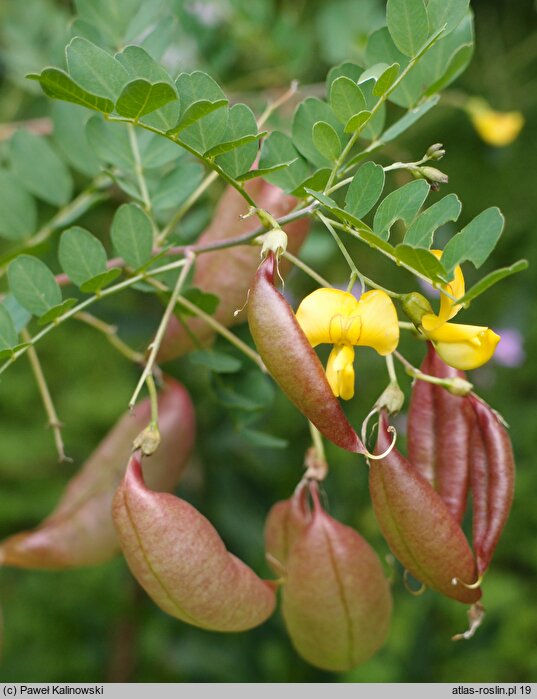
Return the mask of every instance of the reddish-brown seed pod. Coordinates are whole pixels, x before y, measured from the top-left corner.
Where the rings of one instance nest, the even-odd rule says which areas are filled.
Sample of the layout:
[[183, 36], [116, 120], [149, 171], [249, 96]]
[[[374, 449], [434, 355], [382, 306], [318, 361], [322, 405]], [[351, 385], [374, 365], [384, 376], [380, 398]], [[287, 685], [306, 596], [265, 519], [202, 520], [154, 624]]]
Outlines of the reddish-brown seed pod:
[[[106, 436], [73, 479], [69, 482], [59, 503], [52, 513], [37, 529], [12, 536], [0, 544], [0, 562], [5, 565], [29, 568], [60, 569], [97, 564], [108, 560], [119, 552], [119, 545], [111, 514], [112, 499], [124, 473], [125, 465], [132, 450], [132, 442], [150, 420], [150, 404], [147, 398], [136, 406], [134, 414], [125, 414]], [[195, 417], [192, 402], [185, 388], [173, 379], [167, 379], [158, 399], [161, 446], [147, 462], [148, 480], [153, 487], [163, 490], [172, 490], [177, 484], [188, 461], [195, 437]]]
[[[426, 479], [440, 495], [459, 524], [463, 518], [466, 507], [469, 483], [469, 466], [468, 443], [472, 419], [467, 401], [461, 396], [452, 395], [443, 387], [416, 379], [412, 391], [408, 419], [408, 452], [410, 462]], [[420, 368], [423, 373], [442, 378], [466, 378], [464, 373], [445, 364], [436, 353], [433, 346], [429, 343], [428, 352]]]
[[[224, 250], [205, 253], [197, 257], [192, 284], [205, 292], [214, 294], [221, 299], [213, 318], [228, 327], [245, 321], [244, 314], [234, 315], [234, 311], [244, 306], [250, 282], [259, 264], [259, 246], [243, 245]], [[240, 216], [247, 213], [248, 206], [243, 197], [233, 188], [229, 187], [221, 197], [211, 224], [198, 240], [198, 244], [209, 244], [248, 233], [259, 227], [260, 223], [256, 215], [241, 220]], [[259, 178], [248, 183], [246, 189], [260, 207], [265, 209], [277, 218], [290, 212], [296, 204], [296, 199], [283, 193], [280, 189]], [[172, 316], [159, 352], [159, 361], [165, 361], [181, 355], [195, 348], [190, 335], [176, 318]], [[309, 220], [305, 217], [283, 227], [289, 237], [288, 250], [294, 253], [298, 251], [309, 229]], [[212, 339], [214, 331], [200, 319], [190, 318], [185, 320], [190, 331], [204, 344]], [[289, 265], [284, 262], [281, 272], [285, 274]]]
[[325, 437], [340, 447], [356, 453], [365, 453], [364, 446], [347, 419], [327, 380], [325, 372], [320, 361], [299, 325], [291, 308], [283, 296], [274, 286], [274, 279], [276, 263], [272, 252], [260, 265], [251, 286], [248, 305], [248, 320], [251, 333], [257, 348], [267, 368], [282, 390], [296, 406], [317, 428]]
[[173, 495], [152, 491], [144, 485], [139, 451], [131, 457], [125, 477], [114, 498], [113, 517], [123, 551], [133, 575], [157, 605], [167, 613], [192, 625], [211, 630], [229, 632], [246, 630], [261, 624], [272, 614], [275, 604], [275, 595], [272, 584], [262, 580], [245, 564], [227, 551], [222, 540], [210, 522], [187, 502]]
[[[370, 461], [370, 491], [375, 512], [384, 536], [394, 554], [408, 571], [418, 580], [449, 597], [465, 603], [473, 603], [480, 599], [482, 590], [465, 587], [476, 582], [477, 570], [471, 550], [462, 530], [442, 499], [429, 483], [394, 447], [385, 458]], [[380, 455], [392, 444], [386, 414], [381, 412], [378, 438], [375, 452]]]
[[311, 492], [314, 505], [309, 522], [296, 537], [287, 555], [285, 581], [282, 587], [282, 611], [290, 637], [298, 653], [313, 665], [330, 671], [345, 671], [363, 663], [377, 651], [385, 641], [389, 630], [392, 607], [391, 592], [378, 557], [366, 541], [352, 528], [342, 525], [327, 514], [319, 503], [316, 484], [311, 484]]
[[310, 513], [306, 503], [308, 489], [306, 483], [301, 483], [291, 498], [274, 504], [267, 516], [264, 535], [265, 539], [265, 549], [267, 561], [277, 575], [281, 575], [285, 568], [289, 551], [297, 537], [310, 520]]
[[476, 419], [471, 435], [470, 444], [470, 483], [473, 505], [473, 543], [479, 575], [486, 572], [500, 536], [508, 517], [514, 494], [515, 465], [511, 442], [506, 429], [490, 407], [474, 395], [469, 395], [468, 400], [473, 409]]

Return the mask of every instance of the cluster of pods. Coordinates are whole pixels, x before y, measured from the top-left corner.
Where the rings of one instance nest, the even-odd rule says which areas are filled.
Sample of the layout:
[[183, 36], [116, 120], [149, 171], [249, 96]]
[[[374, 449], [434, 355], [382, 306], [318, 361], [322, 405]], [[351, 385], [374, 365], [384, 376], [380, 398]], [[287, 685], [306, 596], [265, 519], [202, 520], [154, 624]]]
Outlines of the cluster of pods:
[[[357, 531], [336, 521], [322, 508], [319, 481], [305, 476], [289, 499], [275, 504], [268, 514], [265, 533], [267, 559], [277, 578], [265, 581], [227, 549], [211, 523], [186, 501], [170, 493], [177, 485], [194, 444], [195, 424], [194, 408], [186, 390], [174, 379], [166, 379], [159, 398], [160, 448], [144, 463], [140, 450], [131, 453], [133, 439], [151, 420], [148, 400], [138, 405], [135, 416], [123, 416], [68, 486], [57, 508], [36, 530], [16, 534], [0, 544], [1, 564], [31, 568], [57, 569], [101, 563], [122, 551], [135, 578], [159, 607], [172, 616], [197, 627], [224, 632], [244, 631], [263, 623], [274, 611], [279, 590], [285, 623], [294, 646], [307, 661], [326, 670], [345, 671], [365, 661], [383, 645], [389, 631], [392, 608], [391, 590], [378, 556]], [[248, 321], [254, 341], [265, 365], [284, 393], [327, 439], [346, 450], [366, 456], [369, 466], [371, 499], [382, 533], [395, 556], [415, 579], [449, 597], [479, 610], [482, 580], [508, 516], [513, 496], [514, 462], [509, 437], [499, 416], [476, 395], [454, 396], [440, 386], [418, 380], [413, 387], [408, 422], [408, 459], [393, 445], [387, 410], [379, 408], [377, 444], [371, 455], [344, 414], [327, 381], [323, 367], [274, 281], [276, 261], [271, 252], [259, 267], [258, 251], [244, 248], [201, 256], [194, 283], [212, 292], [221, 281], [210, 270], [221, 269], [217, 257], [225, 253], [226, 264], [236, 265], [243, 286], [218, 309], [223, 323], [233, 323], [233, 309], [240, 305], [249, 286]], [[421, 372], [441, 378], [464, 376], [443, 363], [430, 345]], [[172, 325], [162, 355], [169, 358], [188, 351], [188, 336]], [[470, 495], [472, 500], [471, 547], [461, 525]], [[289, 232], [292, 245], [298, 247], [306, 231], [299, 226]], [[237, 208], [236, 194], [226, 193], [226, 210]], [[269, 189], [255, 193], [265, 199], [274, 193]], [[281, 215], [293, 202], [279, 202]], [[231, 229], [237, 233], [236, 217], [230, 217]], [[222, 235], [222, 225], [214, 229], [209, 235]]]

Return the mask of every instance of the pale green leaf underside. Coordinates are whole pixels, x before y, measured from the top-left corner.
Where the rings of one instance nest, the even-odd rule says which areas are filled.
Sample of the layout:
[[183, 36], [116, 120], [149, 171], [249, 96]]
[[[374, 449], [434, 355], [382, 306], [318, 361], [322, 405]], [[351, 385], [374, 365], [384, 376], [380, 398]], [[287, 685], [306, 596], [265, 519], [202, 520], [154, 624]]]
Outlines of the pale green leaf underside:
[[8, 279], [11, 291], [18, 302], [27, 310], [37, 317], [41, 316], [54, 306], [59, 305], [62, 300], [61, 290], [55, 279], [53, 274], [44, 262], [32, 256], [26, 255], [20, 255], [11, 262], [8, 268]]

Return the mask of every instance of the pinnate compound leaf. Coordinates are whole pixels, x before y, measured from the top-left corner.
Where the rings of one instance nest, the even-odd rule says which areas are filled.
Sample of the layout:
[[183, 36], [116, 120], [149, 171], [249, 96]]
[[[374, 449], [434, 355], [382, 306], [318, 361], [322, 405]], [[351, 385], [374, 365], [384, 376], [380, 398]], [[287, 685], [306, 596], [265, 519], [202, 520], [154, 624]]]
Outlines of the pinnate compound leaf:
[[412, 224], [405, 235], [404, 243], [413, 247], [424, 248], [429, 249], [433, 243], [433, 239], [434, 231], [449, 221], [456, 221], [460, 214], [462, 208], [462, 204], [456, 195], [452, 193], [446, 196], [421, 213]]
[[13, 321], [9, 312], [2, 303], [0, 306], [0, 350], [11, 349], [18, 344], [18, 334], [15, 328]]
[[331, 162], [335, 162], [341, 151], [341, 142], [334, 128], [324, 121], [318, 121], [313, 126], [312, 135], [313, 143], [318, 151]]
[[474, 49], [473, 44], [460, 46], [452, 56], [450, 60], [447, 68], [440, 78], [433, 83], [427, 90], [425, 94], [429, 95], [434, 94], [442, 90], [454, 81], [467, 67], [472, 57]]
[[258, 150], [258, 141], [264, 134], [257, 134], [257, 122], [251, 109], [246, 104], [235, 104], [229, 111], [228, 122], [221, 143], [209, 150], [206, 154], [216, 158], [216, 162], [222, 170], [233, 178], [247, 171], [255, 161]]
[[167, 71], [148, 54], [141, 46], [133, 45], [128, 45], [119, 53], [115, 54], [115, 58], [126, 69], [131, 80], [142, 78], [151, 83], [165, 82], [173, 87], [174, 83]]
[[108, 114], [112, 112], [114, 108], [114, 102], [106, 97], [88, 91], [76, 83], [65, 71], [55, 68], [46, 68], [39, 74], [27, 74], [28, 78], [39, 82], [45, 94], [50, 97], [81, 105], [93, 110]]
[[30, 236], [35, 230], [37, 223], [37, 214], [35, 202], [32, 196], [22, 188], [16, 177], [7, 171], [0, 169], [0, 237], [13, 241], [20, 241]]
[[177, 99], [177, 95], [172, 86], [165, 82], [151, 83], [144, 79], [136, 79], [126, 84], [121, 93], [116, 103], [116, 110], [119, 115], [137, 120], [143, 116], [159, 109], [169, 102]]
[[20, 255], [10, 263], [8, 270], [8, 279], [11, 291], [16, 300], [27, 310], [37, 317], [41, 316], [51, 308], [61, 303], [62, 297], [60, 288], [53, 274], [46, 264], [35, 257], [28, 255]]
[[333, 112], [341, 123], [346, 124], [351, 117], [365, 109], [365, 99], [361, 90], [356, 82], [345, 76], [341, 76], [332, 82], [330, 89], [330, 105]]
[[65, 313], [77, 303], [77, 298], [68, 298], [57, 305], [51, 308], [38, 319], [38, 325], [46, 325], [52, 322], [61, 316]]
[[[263, 178], [287, 192], [292, 192], [308, 177], [309, 169], [305, 160], [298, 152], [290, 138], [281, 132], [273, 131], [263, 143], [259, 164], [261, 170], [274, 169]], [[286, 167], [282, 167], [286, 163], [291, 163]]]
[[429, 32], [429, 22], [424, 0], [388, 0], [386, 13], [388, 30], [397, 48], [404, 54], [411, 57], [415, 56], [428, 38]]
[[380, 197], [384, 186], [385, 176], [383, 167], [373, 162], [367, 162], [358, 169], [348, 189], [345, 201], [345, 210], [360, 219], [368, 213]]
[[80, 286], [87, 281], [106, 271], [107, 255], [102, 243], [88, 231], [78, 226], [73, 226], [61, 234], [58, 255], [61, 267], [75, 285]]
[[465, 295], [458, 300], [458, 303], [466, 304], [476, 298], [483, 293], [489, 288], [498, 282], [509, 276], [527, 269], [529, 265], [528, 261], [523, 258], [512, 265], [498, 269], [488, 274], [473, 286], [471, 288]]
[[392, 225], [398, 220], [402, 220], [407, 225], [411, 224], [425, 200], [431, 187], [425, 180], [421, 179], [408, 183], [391, 193], [382, 201], [377, 210], [374, 218], [373, 229], [376, 235], [386, 240], [389, 238]]
[[73, 186], [72, 179], [68, 169], [45, 137], [39, 136], [26, 131], [18, 131], [12, 138], [10, 146], [10, 152], [12, 167], [24, 188], [39, 198], [55, 206], [61, 207], [71, 200]]
[[74, 37], [66, 48], [66, 57], [69, 74], [76, 83], [89, 92], [106, 97], [115, 103], [123, 88], [130, 78], [126, 69], [112, 55], [82, 37]]
[[149, 218], [142, 208], [134, 204], [124, 204], [116, 210], [111, 228], [111, 237], [114, 248], [130, 267], [137, 269], [143, 266], [151, 259], [153, 242], [153, 228]]
[[[228, 118], [228, 111], [222, 104], [221, 107], [202, 116], [181, 131], [181, 140], [200, 153], [204, 153], [221, 141], [227, 126]], [[181, 73], [176, 81], [176, 87], [180, 97], [182, 110], [179, 124], [190, 106], [202, 99], [212, 103], [225, 100], [226, 96], [218, 84], [206, 73], [199, 71], [195, 71], [191, 73]]]
[[310, 175], [304, 180], [291, 192], [294, 196], [301, 197], [306, 197], [306, 189], [323, 190], [326, 186], [331, 173], [331, 169], [327, 167], [328, 168], [320, 168]]
[[503, 230], [505, 220], [498, 207], [490, 207], [482, 212], [477, 216], [449, 241], [443, 252], [442, 263], [450, 274], [458, 264], [469, 261], [477, 268], [481, 266], [493, 250]]

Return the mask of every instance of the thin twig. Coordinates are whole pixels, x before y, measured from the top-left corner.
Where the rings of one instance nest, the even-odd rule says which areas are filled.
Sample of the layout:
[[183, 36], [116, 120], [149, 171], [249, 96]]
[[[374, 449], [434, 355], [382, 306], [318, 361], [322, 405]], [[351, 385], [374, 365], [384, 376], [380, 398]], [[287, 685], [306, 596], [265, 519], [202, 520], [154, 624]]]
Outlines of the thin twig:
[[313, 279], [319, 283], [323, 287], [331, 288], [333, 286], [331, 284], [314, 270], [301, 260], [288, 251], [284, 251], [282, 255], [285, 259], [289, 260], [293, 265], [300, 269]]
[[144, 364], [144, 355], [133, 349], [128, 345], [119, 337], [116, 326], [111, 325], [89, 313], [81, 311], [74, 316], [75, 319], [85, 323], [90, 326], [96, 329], [103, 334], [110, 343], [113, 346], [124, 356], [135, 363], [140, 364]]
[[274, 101], [268, 104], [264, 112], [258, 120], [258, 130], [262, 127], [274, 112], [297, 93], [298, 87], [298, 81], [294, 80], [291, 83], [290, 88], [278, 98]]
[[135, 390], [129, 402], [129, 408], [133, 409], [140, 391], [147, 378], [152, 372], [154, 364], [170, 319], [176, 304], [179, 293], [185, 282], [189, 272], [195, 259], [195, 255], [191, 253], [187, 258], [185, 264], [181, 270], [169, 301], [163, 315], [154, 339], [150, 346], [150, 353], [143, 371]]
[[[66, 456], [64, 446], [61, 430], [62, 425], [57, 414], [37, 353], [34, 347], [30, 346], [28, 349], [28, 357], [42, 400], [48, 419], [48, 423], [53, 432], [59, 462], [72, 462], [72, 459]], [[27, 330], [23, 329], [21, 332], [21, 336], [24, 342], [31, 342], [31, 338]]]

